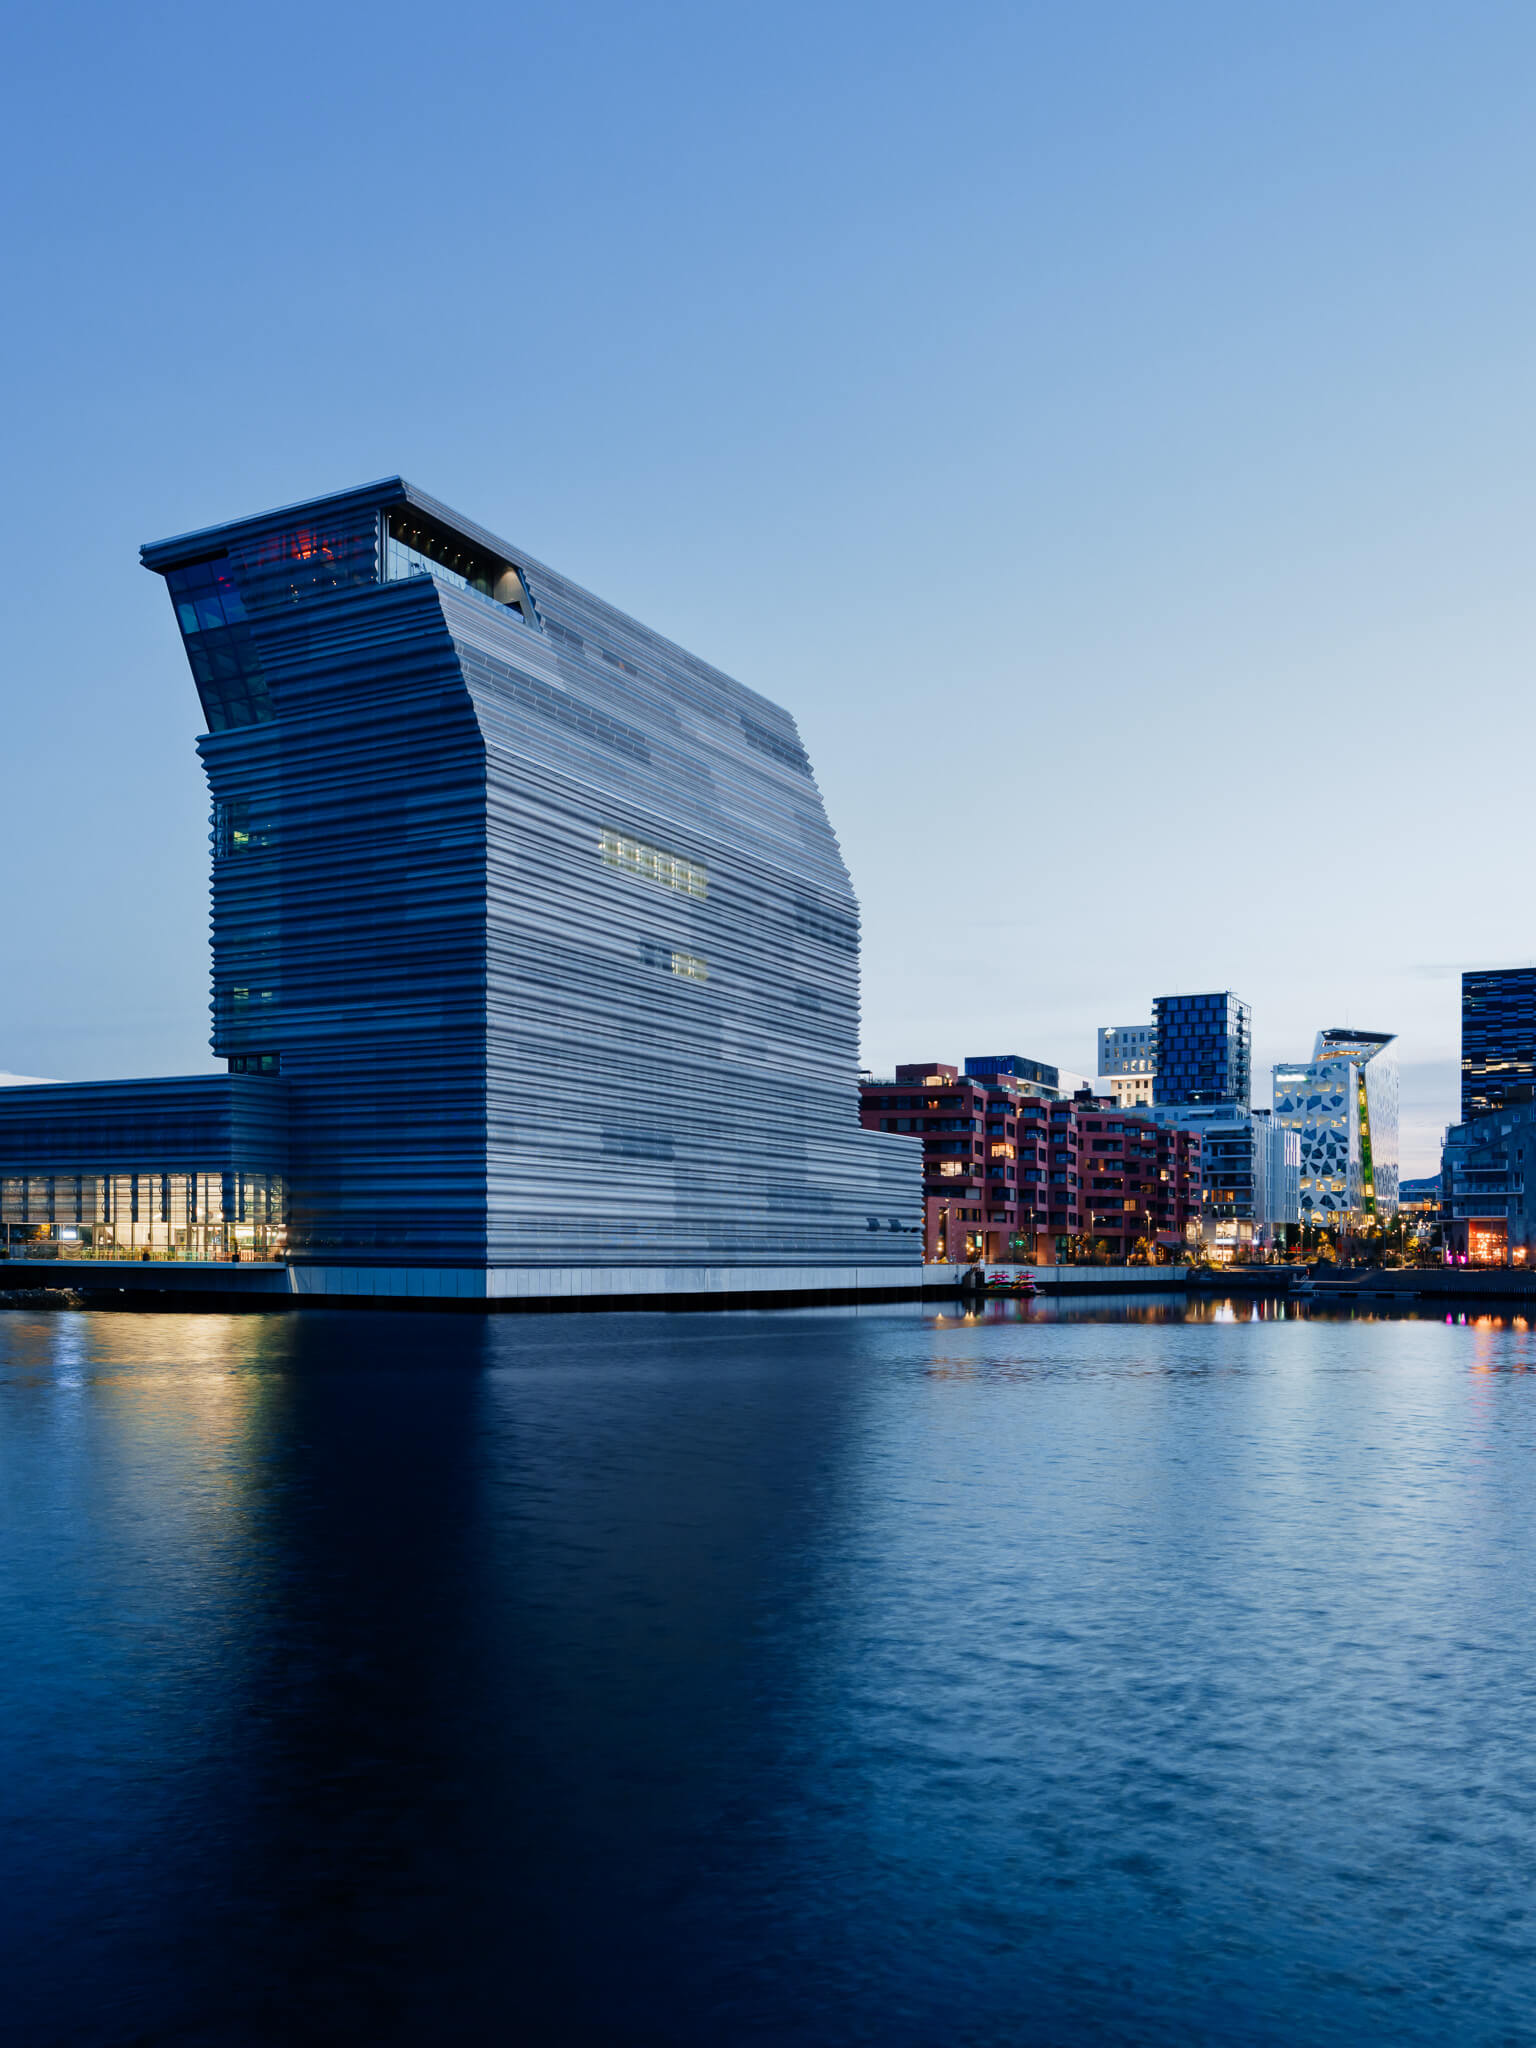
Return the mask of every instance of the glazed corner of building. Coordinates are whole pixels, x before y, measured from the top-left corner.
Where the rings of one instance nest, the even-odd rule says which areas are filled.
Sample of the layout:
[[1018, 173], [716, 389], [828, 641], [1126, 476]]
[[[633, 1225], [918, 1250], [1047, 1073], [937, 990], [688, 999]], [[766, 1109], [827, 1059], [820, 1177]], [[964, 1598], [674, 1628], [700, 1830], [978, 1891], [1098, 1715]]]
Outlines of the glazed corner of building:
[[[229, 1072], [203, 1078], [180, 1143], [216, 1147], [254, 1080], [285, 1100], [287, 1143], [212, 1161], [234, 1231], [246, 1175], [282, 1192], [288, 1288], [300, 1294], [500, 1300], [783, 1296], [849, 1291], [921, 1273], [921, 1174], [911, 1148], [858, 1126], [858, 905], [791, 715], [412, 486], [396, 477], [146, 545], [140, 559], [166, 580], [208, 729], [198, 746], [213, 797], [213, 1050]], [[169, 1256], [220, 1207], [209, 1180], [144, 1155], [152, 1125], [121, 1083], [105, 1124], [98, 1104], [79, 1104], [67, 1158], [48, 1142], [49, 1117], [70, 1107], [53, 1091], [18, 1138], [22, 1091], [0, 1091], [0, 1179], [51, 1167], [49, 1213], [73, 1204], [76, 1232], [140, 1231]]]

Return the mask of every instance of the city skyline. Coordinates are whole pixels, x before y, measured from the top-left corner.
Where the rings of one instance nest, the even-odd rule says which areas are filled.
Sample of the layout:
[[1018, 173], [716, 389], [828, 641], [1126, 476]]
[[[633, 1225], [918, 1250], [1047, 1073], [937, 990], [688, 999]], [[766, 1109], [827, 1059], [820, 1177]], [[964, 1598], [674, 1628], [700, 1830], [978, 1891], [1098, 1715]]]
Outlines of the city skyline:
[[111, 9], [63, 0], [9, 16], [0, 100], [6, 486], [0, 497], [0, 931], [0, 1699], [15, 1818], [2, 1831], [6, 2010], [28, 2043], [776, 2042], [781, 2048], [1516, 2042], [1532, 2031], [1528, 1697], [1536, 1376], [1536, 946], [1519, 893], [1530, 833], [1514, 764], [1534, 741], [1536, 11], [1502, 0], [964, 6], [636, 4]]
[[[1462, 706], [1518, 753], [1532, 726], [1526, 676], [1536, 639], [1525, 356], [1533, 290], [1524, 258], [1536, 21], [1492, 7], [1448, 17], [1302, 6], [1275, 20], [1118, 9], [1078, 19], [981, 6], [935, 46], [916, 16], [586, 13], [525, 23], [512, 122], [504, 73], [373, 14], [364, 64], [348, 9], [258, 43], [220, 17], [185, 39], [106, 15], [77, 36], [66, 9], [19, 23], [7, 79], [7, 244], [19, 319], [0, 335], [12, 411], [1, 533], [18, 574], [0, 597], [6, 817], [32, 865], [8, 898], [0, 1070], [67, 1078], [204, 1069], [201, 866], [180, 852], [206, 829], [190, 688], [138, 543], [396, 471], [419, 475], [790, 711], [800, 725], [864, 913], [863, 1061], [877, 1071], [920, 1044], [1020, 1045], [1089, 1073], [1096, 1030], [1164, 990], [1236, 987], [1253, 1006], [1255, 1069], [1302, 1057], [1320, 1020], [1395, 1032], [1402, 1053], [1403, 1171], [1427, 1171], [1458, 1104], [1459, 974], [1529, 958], [1498, 875], [1520, 871], [1516, 807], [1487, 804], [1457, 761]], [[501, 204], [458, 208], [429, 181], [396, 180], [339, 235], [330, 201], [393, 132]], [[1351, 738], [1371, 762], [1362, 842], [1338, 830]], [[947, 747], [964, 779], [936, 792], [933, 761]], [[778, 61], [800, 35], [819, 53], [808, 71]]]

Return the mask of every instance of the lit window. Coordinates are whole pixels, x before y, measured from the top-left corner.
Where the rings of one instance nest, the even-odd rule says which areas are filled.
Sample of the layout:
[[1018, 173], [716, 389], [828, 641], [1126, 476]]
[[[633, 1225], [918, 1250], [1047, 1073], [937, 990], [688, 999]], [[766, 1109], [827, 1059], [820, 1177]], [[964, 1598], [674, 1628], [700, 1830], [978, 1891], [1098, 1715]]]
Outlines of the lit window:
[[388, 582], [427, 574], [459, 590], [467, 590], [498, 603], [526, 621], [532, 609], [518, 571], [452, 531], [436, 527], [412, 510], [391, 510], [385, 523], [384, 580]]
[[700, 957], [685, 952], [675, 951], [671, 955], [671, 971], [678, 976], [699, 982], [708, 981], [708, 971], [705, 961]]
[[253, 821], [250, 802], [244, 798], [219, 802], [215, 805], [214, 828], [215, 854], [220, 860], [256, 849], [267, 848], [275, 843], [275, 834], [270, 825], [259, 818]]
[[707, 896], [708, 878], [705, 867], [616, 832], [605, 830], [600, 834], [600, 855], [605, 864], [672, 890], [701, 899]]

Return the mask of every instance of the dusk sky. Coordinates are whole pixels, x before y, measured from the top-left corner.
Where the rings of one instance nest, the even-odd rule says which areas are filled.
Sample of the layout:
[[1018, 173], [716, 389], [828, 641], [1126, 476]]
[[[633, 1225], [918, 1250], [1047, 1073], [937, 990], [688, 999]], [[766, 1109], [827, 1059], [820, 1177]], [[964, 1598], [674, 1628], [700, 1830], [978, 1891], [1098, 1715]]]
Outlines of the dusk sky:
[[1257, 1081], [1333, 1023], [1400, 1033], [1404, 1173], [1430, 1172], [1455, 1105], [1461, 968], [1529, 961], [1527, 777], [1535, 623], [1536, 11], [1511, 5], [769, 6], [12, 9], [0, 89], [6, 289], [0, 788], [7, 845], [0, 1070], [68, 1079], [207, 1068], [207, 795], [192, 743], [201, 721], [163, 586], [137, 566], [138, 543], [397, 471], [786, 706], [800, 723], [863, 907], [865, 1063], [1014, 1050], [1092, 1072], [1096, 1025], [1143, 1021], [1157, 992], [1233, 987], [1254, 1006]]

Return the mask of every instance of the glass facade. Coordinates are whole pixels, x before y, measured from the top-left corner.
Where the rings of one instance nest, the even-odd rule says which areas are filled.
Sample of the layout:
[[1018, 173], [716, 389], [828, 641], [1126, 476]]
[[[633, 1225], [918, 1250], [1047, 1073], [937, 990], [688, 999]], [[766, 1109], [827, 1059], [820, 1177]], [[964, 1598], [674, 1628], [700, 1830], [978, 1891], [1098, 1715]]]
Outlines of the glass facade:
[[206, 1260], [241, 1255], [270, 1256], [286, 1244], [287, 1102], [283, 1082], [258, 1076], [202, 1075], [123, 1082], [68, 1083], [0, 1089], [0, 1243], [16, 1256]]
[[256, 616], [303, 603], [312, 598], [377, 584], [379, 573], [379, 514], [374, 508], [359, 508], [349, 514], [295, 519], [232, 539], [229, 552], [249, 614]]
[[1536, 968], [1504, 970], [1475, 970], [1462, 976], [1461, 1121], [1489, 1114], [1536, 1086]]
[[121, 1173], [16, 1176], [0, 1179], [0, 1238], [15, 1255], [102, 1259], [224, 1259], [237, 1249], [255, 1258], [270, 1257], [285, 1245], [283, 1181], [278, 1175], [167, 1168]]
[[218, 732], [272, 721], [274, 710], [241, 595], [233, 579], [226, 555], [172, 571], [166, 579], [202, 707], [211, 731]]
[[1059, 1085], [1059, 1068], [1018, 1055], [996, 1055], [966, 1058], [964, 1072], [968, 1078], [989, 1079], [1006, 1076], [1055, 1092]]
[[1160, 996], [1154, 1001], [1154, 1029], [1156, 1069], [1153, 1100], [1157, 1106], [1235, 1104], [1247, 1107], [1251, 1100], [1251, 1010], [1230, 991], [1189, 995]]
[[410, 511], [393, 510], [386, 514], [384, 544], [384, 580], [394, 581], [422, 575], [432, 576], [458, 590], [469, 592], [501, 605], [520, 619], [526, 619], [531, 608], [523, 582], [516, 569], [474, 545], [470, 540]]

